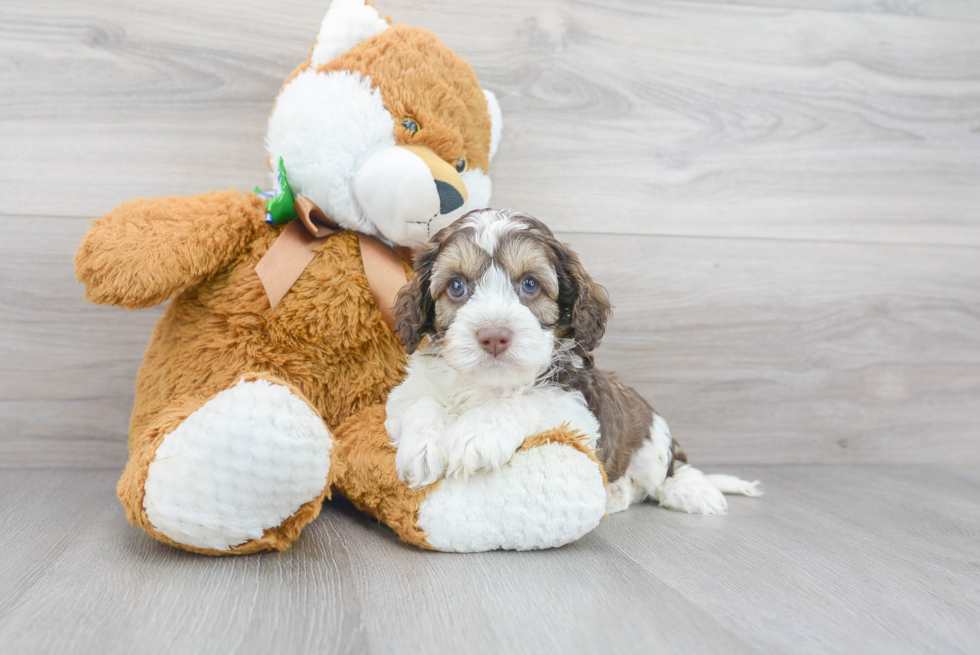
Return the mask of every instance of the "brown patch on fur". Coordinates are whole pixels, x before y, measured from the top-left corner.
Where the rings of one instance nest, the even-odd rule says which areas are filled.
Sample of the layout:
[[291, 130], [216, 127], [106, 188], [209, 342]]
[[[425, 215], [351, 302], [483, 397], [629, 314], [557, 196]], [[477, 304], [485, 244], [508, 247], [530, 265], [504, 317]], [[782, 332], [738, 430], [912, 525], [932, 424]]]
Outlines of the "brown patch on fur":
[[667, 473], [667, 477], [673, 476], [676, 462], [680, 462], [684, 464], [688, 464], [688, 459], [686, 454], [680, 447], [676, 440], [672, 439], [671, 444], [671, 459]]
[[611, 481], [615, 481], [625, 473], [634, 455], [649, 438], [654, 414], [653, 409], [634, 389], [620, 384], [614, 375], [593, 368], [573, 369], [569, 368], [560, 374], [557, 381], [562, 387], [581, 392], [585, 398], [588, 408], [594, 413], [600, 424], [601, 438], [598, 445], [601, 460]]
[[459, 276], [469, 282], [474, 282], [480, 279], [490, 264], [490, 256], [469, 238], [473, 231], [465, 228], [451, 234], [440, 243], [440, 251], [432, 267], [430, 293], [435, 301], [444, 294], [450, 281]]
[[441, 242], [447, 235], [447, 228], [436, 233], [429, 242], [417, 245], [413, 250], [415, 278], [400, 290], [395, 299], [396, 330], [408, 354], [414, 353], [425, 336], [434, 333], [435, 307], [429, 290], [431, 282], [432, 268], [440, 251]]
[[[551, 328], [557, 324], [560, 314], [558, 302], [559, 285], [553, 262], [553, 255], [548, 243], [536, 235], [520, 230], [504, 232], [495, 248], [493, 258], [495, 263], [508, 273], [522, 304], [528, 307], [542, 325]], [[532, 277], [539, 284], [539, 292], [532, 296], [520, 293], [520, 285], [525, 277]]]
[[[631, 387], [621, 384], [614, 374], [588, 367], [579, 369], [568, 368], [555, 375], [555, 381], [564, 388], [578, 391], [582, 393], [590, 410], [594, 413], [600, 424], [601, 437], [598, 446], [599, 455], [611, 481], [615, 481], [624, 475], [637, 451], [649, 441], [655, 412], [643, 397]], [[674, 474], [675, 462], [687, 463], [687, 456], [673, 438], [670, 445], [670, 460], [667, 467], [667, 478]]]
[[557, 337], [573, 339], [577, 345], [576, 352], [591, 363], [591, 351], [598, 346], [605, 331], [605, 326], [611, 312], [611, 306], [606, 290], [588, 275], [575, 252], [566, 244], [559, 242], [549, 228], [539, 220], [525, 214], [514, 214], [513, 218], [527, 225], [529, 234], [538, 238], [549, 247], [553, 255], [553, 266], [559, 282], [558, 302], [560, 315], [556, 331]]
[[[468, 238], [472, 230], [462, 229], [452, 233], [444, 241], [431, 270], [431, 281], [429, 291], [435, 305], [434, 327], [437, 334], [443, 333], [451, 324], [457, 311], [468, 300], [480, 279], [490, 264], [490, 258], [485, 251]], [[469, 293], [458, 299], [450, 296], [447, 292], [448, 285], [456, 278], [460, 278], [466, 282]]]

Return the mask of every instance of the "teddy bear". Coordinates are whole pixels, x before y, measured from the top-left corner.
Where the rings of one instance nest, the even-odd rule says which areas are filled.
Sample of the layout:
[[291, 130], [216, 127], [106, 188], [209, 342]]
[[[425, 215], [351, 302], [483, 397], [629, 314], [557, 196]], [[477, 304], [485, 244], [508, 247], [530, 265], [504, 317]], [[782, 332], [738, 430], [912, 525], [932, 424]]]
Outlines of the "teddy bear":
[[417, 245], [470, 209], [488, 206], [491, 188], [489, 168], [501, 138], [501, 112], [493, 94], [482, 89], [470, 65], [425, 29], [395, 24], [365, 0], [334, 0], [327, 10], [308, 59], [285, 80], [270, 115], [266, 143], [274, 189], [270, 194], [233, 190], [128, 201], [93, 222], [75, 256], [75, 269], [88, 301], [132, 309], [170, 302], [155, 328], [138, 374], [128, 442], [129, 459], [117, 487], [129, 521], [162, 542], [197, 553], [221, 555], [287, 549], [335, 492], [391, 528], [402, 540], [423, 548], [451, 551], [546, 548], [563, 545], [591, 531], [605, 514], [605, 475], [595, 455], [564, 425], [530, 438], [503, 468], [463, 480], [444, 479], [416, 491], [397, 479], [394, 450], [384, 429], [386, 396], [404, 375], [405, 354], [390, 318], [394, 294], [412, 272], [401, 249]]

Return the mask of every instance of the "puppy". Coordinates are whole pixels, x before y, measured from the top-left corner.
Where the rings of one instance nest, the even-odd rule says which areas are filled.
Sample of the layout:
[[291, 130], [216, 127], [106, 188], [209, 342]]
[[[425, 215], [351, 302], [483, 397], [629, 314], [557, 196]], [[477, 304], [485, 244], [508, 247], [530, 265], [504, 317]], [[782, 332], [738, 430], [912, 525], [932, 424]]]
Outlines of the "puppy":
[[612, 514], [650, 497], [669, 509], [713, 515], [727, 510], [723, 492], [759, 496], [758, 483], [720, 475], [705, 475], [691, 466], [671, 437], [667, 423], [634, 390], [619, 383], [613, 375], [594, 369], [591, 354], [602, 338], [611, 308], [605, 290], [588, 276], [575, 253], [559, 242], [543, 223], [525, 214], [487, 209], [470, 212], [415, 249], [415, 279], [400, 291], [396, 301], [397, 328], [410, 355], [406, 380], [388, 396], [386, 429], [396, 450], [398, 476], [411, 487], [423, 487], [444, 476], [462, 477], [496, 469], [506, 463], [527, 437], [566, 424], [581, 433], [586, 444], [596, 448], [607, 473], [607, 511]]

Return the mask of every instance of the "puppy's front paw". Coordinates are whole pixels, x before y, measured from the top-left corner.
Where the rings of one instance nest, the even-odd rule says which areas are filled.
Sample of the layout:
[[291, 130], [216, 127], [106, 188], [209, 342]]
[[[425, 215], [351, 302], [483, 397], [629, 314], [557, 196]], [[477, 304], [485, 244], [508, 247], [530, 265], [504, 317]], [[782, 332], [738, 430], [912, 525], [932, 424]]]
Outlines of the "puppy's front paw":
[[399, 479], [412, 488], [421, 488], [433, 483], [443, 475], [446, 469], [446, 459], [438, 444], [440, 432], [437, 426], [405, 426], [401, 433], [396, 454], [396, 468]]
[[447, 475], [464, 479], [473, 474], [498, 469], [509, 460], [523, 442], [525, 437], [518, 423], [510, 417], [498, 415], [480, 408], [468, 411], [452, 426], [447, 434]]

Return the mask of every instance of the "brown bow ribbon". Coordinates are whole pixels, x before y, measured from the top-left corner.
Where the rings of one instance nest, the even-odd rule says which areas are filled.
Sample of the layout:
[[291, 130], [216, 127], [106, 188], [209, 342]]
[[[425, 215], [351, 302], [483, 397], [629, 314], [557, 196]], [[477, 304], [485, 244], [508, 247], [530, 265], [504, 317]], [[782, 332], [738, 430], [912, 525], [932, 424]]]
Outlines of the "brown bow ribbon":
[[[329, 236], [344, 229], [327, 218], [321, 209], [307, 197], [299, 196], [293, 204], [298, 217], [287, 226], [254, 268], [266, 291], [271, 308], [275, 308], [315, 256], [315, 251]], [[402, 262], [407, 249], [393, 249], [374, 237], [358, 233], [362, 262], [371, 292], [388, 327], [395, 332], [394, 300], [397, 293], [408, 281]]]

